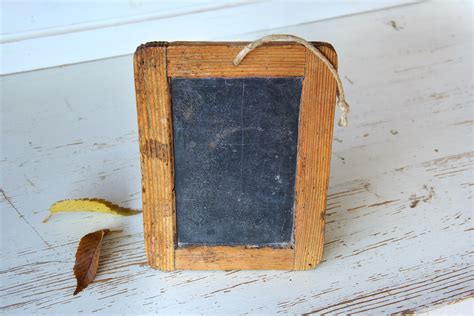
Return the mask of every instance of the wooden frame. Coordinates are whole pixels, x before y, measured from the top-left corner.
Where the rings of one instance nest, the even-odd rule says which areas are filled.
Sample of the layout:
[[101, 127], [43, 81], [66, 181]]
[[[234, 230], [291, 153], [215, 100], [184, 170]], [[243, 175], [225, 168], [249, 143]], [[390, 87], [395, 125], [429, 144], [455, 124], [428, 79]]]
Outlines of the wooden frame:
[[[152, 42], [139, 47], [134, 56], [134, 65], [141, 159], [145, 246], [149, 264], [154, 268], [169, 271], [179, 269], [211, 270], [260, 269], [306, 270], [313, 268], [320, 262], [323, 252], [326, 199], [329, 175], [336, 93], [336, 82], [327, 68], [315, 55], [299, 44], [289, 43], [273, 43], [262, 46], [249, 54], [239, 66], [234, 66], [231, 62], [246, 43]], [[170, 77], [200, 78], [217, 77], [286, 77], [304, 76], [300, 108], [295, 197], [294, 242], [291, 248], [253, 248], [234, 246], [207, 246], [177, 247], [174, 178], [172, 112], [169, 82]], [[335, 66], [337, 62], [336, 53], [330, 45], [325, 43], [313, 43]]]

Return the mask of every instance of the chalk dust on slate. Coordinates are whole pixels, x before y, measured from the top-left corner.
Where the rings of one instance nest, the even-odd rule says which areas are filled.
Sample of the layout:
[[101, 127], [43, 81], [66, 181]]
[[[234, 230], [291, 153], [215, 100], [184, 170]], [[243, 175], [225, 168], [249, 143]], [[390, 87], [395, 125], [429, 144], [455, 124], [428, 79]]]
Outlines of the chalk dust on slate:
[[294, 211], [294, 198], [299, 109], [302, 81], [300, 77], [282, 78], [171, 78], [174, 141], [177, 229], [179, 245], [231, 245], [284, 246], [291, 243]]

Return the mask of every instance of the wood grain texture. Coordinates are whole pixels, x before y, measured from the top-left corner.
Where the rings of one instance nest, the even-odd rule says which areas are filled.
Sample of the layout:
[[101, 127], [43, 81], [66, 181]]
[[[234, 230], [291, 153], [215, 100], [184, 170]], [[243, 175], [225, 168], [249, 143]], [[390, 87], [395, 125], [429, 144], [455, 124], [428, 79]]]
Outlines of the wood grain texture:
[[[0, 313], [24, 315], [33, 314], [64, 315], [84, 313], [88, 315], [187, 314], [300, 314], [309, 313], [383, 315], [413, 311], [421, 312], [472, 296], [474, 270], [472, 244], [473, 224], [472, 218], [474, 156], [471, 137], [473, 125], [472, 28], [471, 5], [466, 2], [424, 2], [418, 4], [247, 35], [256, 38], [269, 33], [292, 33], [311, 39], [330, 38], [338, 49], [339, 67], [351, 107], [349, 128], [335, 128], [326, 214], [325, 245], [322, 261], [316, 269], [305, 271], [176, 271], [163, 273], [148, 267], [143, 242], [143, 220], [141, 216], [120, 217], [89, 213], [74, 213], [53, 217], [47, 225], [41, 223], [52, 203], [65, 198], [102, 197], [125, 207], [140, 209], [142, 204], [140, 165], [132, 63], [132, 56], [103, 60], [2, 77], [2, 139], [0, 207], [1, 211]], [[86, 234], [105, 227], [124, 231], [104, 238], [97, 280], [76, 297], [71, 296], [75, 286], [72, 270], [78, 241]]]
[[176, 223], [175, 214], [174, 176], [171, 105], [169, 86], [166, 70], [166, 43], [153, 43], [149, 45], [143, 45], [138, 48], [134, 58], [135, 80], [139, 133], [142, 182], [145, 244], [149, 263], [152, 267], [167, 271], [174, 270], [174, 256]]
[[[174, 193], [173, 169], [168, 173], [167, 164], [173, 161], [172, 152], [172, 131], [168, 131], [169, 125], [157, 125], [156, 121], [171, 122], [173, 117], [170, 108], [171, 100], [168, 79], [175, 76], [188, 78], [207, 77], [241, 77], [256, 76], [260, 77], [297, 76], [304, 76], [300, 109], [300, 117], [298, 137], [294, 234], [295, 251], [284, 251], [277, 249], [266, 248], [261, 250], [231, 247], [197, 247], [190, 249], [178, 249], [177, 266], [170, 262], [165, 265], [164, 270], [183, 269], [261, 269], [289, 269], [302, 270], [314, 268], [321, 258], [324, 238], [324, 213], [329, 174], [336, 89], [336, 83], [326, 66], [313, 54], [297, 43], [286, 43], [276, 42], [260, 47], [247, 56], [243, 63], [237, 67], [232, 64], [233, 58], [247, 43], [174, 42], [176, 43], [149, 43], [141, 46], [137, 51], [135, 65], [137, 82], [145, 82], [147, 91], [141, 90], [142, 86], [138, 86], [136, 94], [139, 111], [140, 136], [142, 159], [145, 165], [142, 169], [146, 192], [148, 187], [159, 187], [157, 194], [145, 192], [143, 196], [144, 205], [168, 201], [168, 196]], [[159, 240], [167, 240], [159, 249], [171, 247], [172, 241], [170, 236], [176, 236], [176, 224], [162, 218], [167, 213], [160, 213], [156, 207], [150, 207], [156, 210], [144, 214], [145, 227], [149, 226], [153, 233], [149, 235], [145, 233], [148, 257], [157, 257], [149, 260], [154, 267], [163, 266], [161, 262], [169, 260], [172, 251], [159, 252], [153, 245]], [[314, 44], [335, 63], [337, 55], [330, 44], [314, 42]], [[156, 162], [165, 162], [165, 169], [160, 169], [165, 175], [154, 175], [158, 169], [148, 166], [149, 161]], [[159, 70], [152, 73], [141, 74], [141, 67]], [[150, 135], [156, 133], [156, 129], [160, 129], [158, 138]], [[153, 103], [156, 107], [156, 113], [149, 109]], [[173, 215], [175, 219], [175, 208], [173, 203]], [[147, 100], [147, 95], [152, 95], [151, 99]], [[174, 194], [171, 199], [175, 204]], [[161, 55], [156, 56], [157, 49]], [[212, 254], [217, 257], [211, 260]], [[287, 256], [290, 252], [294, 257]]]
[[277, 249], [268, 247], [262, 248], [254, 248], [236, 247], [220, 246], [210, 247], [202, 246], [200, 247], [188, 247], [176, 249], [176, 269], [209, 270], [277, 270], [291, 270], [293, 267], [294, 249]]
[[[298, 153], [295, 195], [295, 216], [294, 233], [295, 247], [294, 270], [304, 270], [313, 268], [321, 261], [324, 244], [324, 228], [327, 190], [328, 186], [331, 156], [336, 92], [336, 83], [330, 72], [320, 59], [308, 50], [305, 56], [307, 60], [300, 107], [300, 119], [298, 137]], [[333, 64], [337, 65], [336, 53], [331, 47], [322, 47], [321, 50]]]
[[254, 51], [245, 58], [239, 66], [232, 65], [233, 60], [238, 53], [247, 43], [206, 43], [179, 42], [175, 43], [171, 43], [168, 49], [168, 76], [173, 77], [206, 78], [213, 77], [225, 77], [229, 78], [242, 77], [280, 77], [303, 76], [305, 65], [305, 48], [300, 45], [288, 44], [280, 44], [263, 46]]

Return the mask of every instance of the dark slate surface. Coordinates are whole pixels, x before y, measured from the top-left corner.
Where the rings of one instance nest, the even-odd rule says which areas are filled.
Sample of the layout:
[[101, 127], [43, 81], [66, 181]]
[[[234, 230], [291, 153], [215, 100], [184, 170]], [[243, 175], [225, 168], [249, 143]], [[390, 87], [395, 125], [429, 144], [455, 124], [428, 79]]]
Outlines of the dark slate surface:
[[236, 79], [214, 78], [197, 79], [173, 78], [171, 82], [172, 92], [175, 168], [175, 181], [178, 241], [180, 245], [188, 244], [211, 245], [277, 245], [291, 242], [294, 210], [294, 197], [299, 106], [303, 78], [284, 78], [242, 78]]

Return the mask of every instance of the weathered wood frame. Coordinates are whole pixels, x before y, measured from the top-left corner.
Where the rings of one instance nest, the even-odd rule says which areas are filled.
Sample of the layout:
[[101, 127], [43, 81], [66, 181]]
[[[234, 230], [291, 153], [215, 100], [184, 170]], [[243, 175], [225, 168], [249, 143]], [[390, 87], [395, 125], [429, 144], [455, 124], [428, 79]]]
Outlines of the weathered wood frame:
[[[326, 66], [313, 54], [301, 45], [293, 43], [271, 43], [256, 49], [237, 67], [232, 64], [234, 57], [248, 43], [152, 42], [139, 47], [134, 56], [134, 68], [141, 158], [145, 248], [150, 266], [167, 271], [185, 269], [206, 270], [259, 269], [305, 270], [313, 268], [320, 262], [323, 251], [326, 197], [328, 186], [336, 94], [336, 83]], [[226, 77], [230, 78], [245, 77], [286, 77], [304, 76], [300, 109], [295, 197], [294, 242], [291, 248], [254, 248], [231, 246], [207, 246], [177, 247], [176, 228], [172, 111], [169, 81], [171, 77], [192, 78]], [[333, 64], [337, 65], [337, 56], [331, 45], [324, 43], [312, 43], [324, 53]]]

